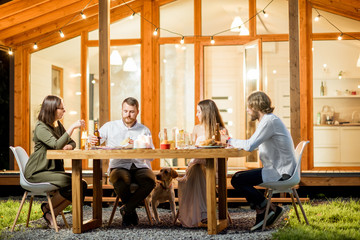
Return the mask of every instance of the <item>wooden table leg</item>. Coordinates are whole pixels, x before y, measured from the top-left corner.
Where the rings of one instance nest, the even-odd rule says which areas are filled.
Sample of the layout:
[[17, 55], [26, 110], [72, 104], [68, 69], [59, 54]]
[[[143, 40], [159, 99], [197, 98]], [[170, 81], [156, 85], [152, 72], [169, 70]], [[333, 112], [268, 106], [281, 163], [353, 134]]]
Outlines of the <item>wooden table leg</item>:
[[82, 190], [83, 192], [82, 185], [82, 160], [80, 159], [73, 159], [72, 162], [72, 205], [73, 227], [73, 233], [81, 233], [82, 231], [83, 215], [83, 202], [82, 195], [83, 197]]
[[218, 196], [219, 202], [218, 200], [219, 216], [219, 220], [226, 219], [227, 219], [228, 210], [227, 209], [227, 183], [226, 179], [227, 175], [226, 158], [219, 158], [218, 161]]
[[100, 220], [98, 221], [102, 222], [102, 194], [103, 196], [102, 189], [102, 160], [94, 160], [93, 163], [93, 219]]
[[215, 159], [206, 159], [206, 188], [207, 210], [207, 218], [208, 230], [208, 234], [215, 234], [217, 233], [217, 229], [216, 208], [216, 180], [215, 182], [216, 176], [216, 170]]

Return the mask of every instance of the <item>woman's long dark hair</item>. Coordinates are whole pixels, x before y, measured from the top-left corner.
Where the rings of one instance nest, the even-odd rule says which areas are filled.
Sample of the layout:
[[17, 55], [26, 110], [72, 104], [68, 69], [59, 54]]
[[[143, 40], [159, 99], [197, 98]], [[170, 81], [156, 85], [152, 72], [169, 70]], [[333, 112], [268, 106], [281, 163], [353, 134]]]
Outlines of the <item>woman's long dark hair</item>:
[[61, 104], [62, 99], [60, 97], [53, 95], [48, 95], [43, 101], [41, 107], [41, 109], [38, 116], [38, 120], [43, 122], [49, 126], [54, 127], [55, 118], [57, 109]]
[[220, 128], [225, 128], [222, 118], [218, 109], [214, 101], [209, 99], [206, 99], [199, 102], [198, 105], [202, 111], [202, 115], [201, 124], [204, 124], [205, 128], [205, 130], [206, 138], [210, 139], [214, 134], [215, 136], [216, 128], [216, 123], [219, 123]]

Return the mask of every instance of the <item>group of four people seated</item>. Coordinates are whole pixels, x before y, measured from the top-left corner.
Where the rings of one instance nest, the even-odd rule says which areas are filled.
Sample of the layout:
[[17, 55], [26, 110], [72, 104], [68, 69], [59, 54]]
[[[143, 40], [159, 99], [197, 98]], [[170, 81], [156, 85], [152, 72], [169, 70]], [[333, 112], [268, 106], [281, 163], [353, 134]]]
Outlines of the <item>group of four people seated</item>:
[[[264, 221], [267, 199], [254, 187], [264, 182], [280, 181], [288, 179], [294, 171], [296, 163], [295, 158], [294, 145], [289, 132], [282, 121], [272, 113], [274, 108], [268, 95], [261, 91], [256, 91], [249, 95], [247, 105], [247, 111], [252, 121], [259, 121], [258, 127], [249, 140], [227, 139], [228, 134], [218, 109], [214, 101], [208, 99], [200, 101], [197, 106], [197, 116], [199, 120], [199, 124], [195, 126], [193, 131], [194, 141], [197, 144], [215, 135], [217, 122], [219, 124], [223, 142], [227, 141], [230, 146], [248, 151], [258, 149], [263, 168], [237, 172], [233, 177], [231, 183], [235, 189], [245, 196], [251, 208], [256, 210], [256, 221], [251, 230], [256, 230], [260, 229]], [[57, 96], [49, 95], [43, 101], [34, 132], [35, 147], [25, 168], [25, 176], [29, 182], [49, 182], [60, 188], [52, 197], [52, 202], [56, 216], [67, 206], [71, 203], [71, 175], [65, 172], [62, 159], [46, 159], [46, 153], [48, 149], [58, 149], [71, 150], [75, 148], [75, 143], [71, 138], [74, 129], [85, 126], [84, 120], [79, 120], [74, 123], [66, 130], [60, 122], [65, 112], [63, 100]], [[120, 197], [123, 204], [120, 209], [123, 226], [138, 225], [139, 221], [136, 208], [150, 193], [155, 186], [155, 176], [149, 163], [149, 159], [110, 159], [108, 173], [116, 194]], [[205, 159], [192, 159], [189, 163], [184, 177], [178, 179], [179, 183], [179, 212], [178, 219], [184, 227], [198, 227], [201, 222], [206, 224], [207, 218], [205, 176]], [[139, 103], [135, 98], [129, 97], [122, 102], [122, 119], [105, 123], [99, 130], [101, 141], [106, 142], [106, 146], [115, 147], [126, 138], [135, 139], [141, 134], [151, 134], [149, 129], [136, 120], [139, 113]], [[285, 212], [282, 207], [271, 204], [270, 211], [267, 218], [267, 226], [273, 225]], [[49, 206], [46, 202], [41, 205], [44, 219], [50, 227], [55, 227], [49, 210]], [[90, 136], [90, 142], [94, 144], [98, 137]], [[83, 193], [87, 188], [87, 184], [83, 180]], [[135, 189], [130, 188], [135, 182], [139, 186]]]

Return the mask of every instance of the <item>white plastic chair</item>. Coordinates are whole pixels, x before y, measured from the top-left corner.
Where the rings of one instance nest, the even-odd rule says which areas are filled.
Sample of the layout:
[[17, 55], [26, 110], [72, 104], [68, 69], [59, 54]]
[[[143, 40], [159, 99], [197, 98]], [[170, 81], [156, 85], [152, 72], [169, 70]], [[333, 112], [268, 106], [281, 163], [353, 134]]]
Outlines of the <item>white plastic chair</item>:
[[266, 208], [265, 216], [265, 220], [263, 224], [262, 231], [266, 228], [266, 221], [270, 206], [272, 195], [275, 193], [289, 193], [291, 197], [293, 206], [295, 210], [299, 222], [301, 222], [297, 209], [294, 199], [294, 194], [296, 198], [299, 205], [307, 225], [309, 225], [309, 223], [304, 210], [300, 201], [298, 194], [296, 190], [296, 185], [299, 184], [301, 175], [301, 161], [302, 155], [306, 145], [310, 142], [308, 141], [301, 141], [297, 146], [295, 151], [296, 163], [296, 167], [292, 176], [288, 179], [283, 181], [269, 182], [263, 183], [259, 185], [268, 189], [268, 200]]
[[[32, 204], [34, 196], [47, 196], [48, 201], [52, 217], [55, 227], [56, 232], [58, 232], [58, 228], [50, 196], [50, 193], [59, 189], [58, 187], [47, 182], [39, 183], [32, 183], [26, 180], [24, 176], [24, 171], [29, 157], [25, 150], [21, 147], [15, 147], [10, 146], [19, 167], [20, 173], [20, 185], [25, 191], [18, 211], [12, 227], [10, 232], [13, 232], [20, 213], [26, 198], [28, 194], [31, 196], [29, 205], [29, 209], [27, 218], [26, 227], [28, 227]], [[70, 227], [69, 226], [62, 211], [61, 213], [66, 227]]]

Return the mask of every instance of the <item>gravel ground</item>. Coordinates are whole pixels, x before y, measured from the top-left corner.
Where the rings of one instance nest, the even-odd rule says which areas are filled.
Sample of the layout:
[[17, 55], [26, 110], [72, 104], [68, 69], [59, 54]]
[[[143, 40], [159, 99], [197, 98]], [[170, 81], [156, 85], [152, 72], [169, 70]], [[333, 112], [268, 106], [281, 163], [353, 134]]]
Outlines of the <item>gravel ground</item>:
[[[271, 239], [271, 235], [281, 225], [280, 221], [272, 228], [263, 232], [259, 231], [253, 232], [249, 232], [250, 227], [255, 223], [255, 212], [245, 206], [237, 208], [229, 208], [229, 212], [232, 219], [233, 224], [225, 230], [217, 235], [207, 235], [207, 228], [185, 228], [180, 225], [172, 225], [171, 214], [170, 210], [162, 208], [158, 208], [159, 216], [162, 222], [158, 225], [150, 226], [143, 206], [137, 209], [140, 221], [138, 226], [125, 228], [121, 226], [121, 217], [119, 211], [116, 212], [112, 225], [108, 228], [107, 225], [111, 213], [112, 207], [103, 208], [103, 227], [80, 234], [73, 234], [71, 229], [66, 229], [63, 221], [60, 215], [57, 219], [60, 229], [57, 234], [54, 230], [47, 227], [43, 218], [31, 222], [28, 228], [23, 225], [17, 225], [13, 233], [9, 232], [10, 228], [3, 231], [0, 236], [0, 239], [62, 239], [144, 239], [148, 240], [153, 239]], [[84, 219], [87, 220], [92, 216], [92, 208], [89, 206], [84, 206]], [[65, 214], [67, 220], [70, 225], [72, 224], [72, 214]], [[285, 206], [286, 210], [289, 207]]]

